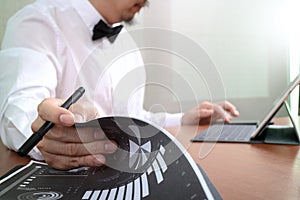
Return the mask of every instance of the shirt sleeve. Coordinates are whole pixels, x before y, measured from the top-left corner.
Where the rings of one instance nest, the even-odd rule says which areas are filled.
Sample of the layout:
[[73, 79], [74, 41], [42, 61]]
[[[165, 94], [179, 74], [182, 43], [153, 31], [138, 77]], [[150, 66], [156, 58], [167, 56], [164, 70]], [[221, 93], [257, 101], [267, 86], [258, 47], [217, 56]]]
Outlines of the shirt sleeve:
[[[50, 60], [44, 55], [35, 51], [23, 48], [15, 48], [13, 49], [2, 50], [0, 53], [0, 64], [1, 68], [0, 79], [1, 83], [0, 88], [0, 134], [3, 144], [9, 148], [15, 150], [17, 150], [23, 143], [32, 134], [31, 127], [32, 122], [37, 118], [37, 106], [42, 100], [50, 96], [54, 96], [55, 94], [54, 88], [56, 87], [56, 73]], [[28, 154], [36, 159], [42, 159], [36, 148]]]
[[144, 110], [143, 111], [143, 117], [147, 120], [151, 121], [152, 122], [160, 127], [164, 127], [179, 126], [181, 125], [181, 119], [183, 115], [183, 113], [173, 113], [159, 112], [155, 113]]
[[183, 115], [183, 113], [173, 113], [175, 114], [166, 113], [166, 118], [164, 127], [176, 126], [180, 126], [181, 124], [181, 119]]

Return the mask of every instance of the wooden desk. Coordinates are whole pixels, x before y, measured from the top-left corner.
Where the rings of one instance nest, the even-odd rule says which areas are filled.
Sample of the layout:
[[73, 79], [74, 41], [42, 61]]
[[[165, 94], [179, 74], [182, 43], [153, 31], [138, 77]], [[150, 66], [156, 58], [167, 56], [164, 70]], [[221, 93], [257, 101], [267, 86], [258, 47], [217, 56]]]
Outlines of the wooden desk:
[[11, 169], [19, 165], [24, 165], [26, 164], [31, 160], [27, 157], [20, 157], [17, 153], [6, 148], [1, 141], [1, 138], [0, 141], [0, 176], [4, 175], [7, 172]]
[[[246, 144], [235, 144], [191, 143], [190, 139], [194, 137], [199, 131], [206, 127], [176, 127], [168, 129], [186, 148], [196, 162], [200, 164], [217, 188], [225, 200], [244, 199], [242, 200], [265, 199], [279, 200], [286, 199], [292, 200], [300, 199], [300, 155], [299, 146], [273, 145], [258, 144], [254, 145]], [[25, 164], [29, 162], [29, 158], [21, 158], [15, 152], [8, 150], [0, 142], [0, 176], [19, 164]]]
[[183, 144], [196, 162], [201, 165], [224, 199], [235, 200], [235, 199], [252, 200], [265, 199], [279, 200], [286, 199], [293, 200], [300, 199], [300, 146], [257, 144], [243, 144], [213, 143], [190, 143], [189, 139], [194, 137], [203, 128], [193, 127], [181, 127], [180, 129], [176, 128], [170, 129]]

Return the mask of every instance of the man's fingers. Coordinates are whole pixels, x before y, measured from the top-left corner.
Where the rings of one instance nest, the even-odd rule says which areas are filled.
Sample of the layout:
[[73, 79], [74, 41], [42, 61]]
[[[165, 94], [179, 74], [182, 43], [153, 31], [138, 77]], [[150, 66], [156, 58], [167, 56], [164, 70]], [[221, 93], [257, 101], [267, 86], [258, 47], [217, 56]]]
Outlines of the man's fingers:
[[91, 142], [97, 140], [101, 140], [106, 139], [105, 133], [99, 128], [86, 128], [66, 127], [58, 127], [54, 126], [44, 137], [50, 140], [54, 140], [62, 142], [77, 143], [82, 143]]
[[224, 120], [225, 123], [229, 123], [232, 119], [231, 115], [224, 109], [224, 107], [217, 104], [215, 104], [214, 111], [214, 113], [212, 121], [216, 121], [222, 119], [220, 120]]
[[69, 110], [73, 113], [75, 117], [75, 121], [78, 122], [84, 122], [100, 117], [100, 116], [97, 109], [94, 105], [94, 104], [87, 101], [83, 101], [85, 102], [76, 103], [71, 106]]
[[226, 101], [215, 104], [207, 101], [204, 101], [198, 106], [194, 108], [187, 112], [182, 116], [181, 123], [187, 125], [192, 124], [196, 124], [200, 123], [201, 124], [208, 123], [212, 121], [214, 122], [220, 120], [221, 120], [227, 123], [232, 121], [232, 116], [236, 117], [240, 115], [239, 114], [235, 107], [231, 103]]
[[52, 154], [47, 152], [43, 152], [43, 156], [47, 159], [45, 161], [51, 166], [57, 169], [64, 170], [72, 169], [73, 168], [77, 168], [83, 166], [93, 167], [97, 166], [101, 166], [105, 164], [106, 160], [104, 155], [100, 154], [94, 155], [90, 155], [75, 157], [68, 157], [70, 156]]
[[58, 124], [66, 126], [72, 126], [74, 123], [74, 117], [72, 113], [68, 110], [64, 108], [60, 107], [63, 103], [63, 101], [59, 99], [52, 98], [48, 98], [44, 100], [38, 105], [38, 113], [39, 117], [43, 119], [45, 121], [50, 121], [54, 123], [54, 124]]
[[40, 142], [37, 146], [40, 150], [42, 152], [47, 152], [53, 154], [71, 156], [69, 157], [85, 156], [91, 154], [109, 154], [114, 152], [117, 150], [117, 146], [114, 142], [107, 140], [100, 140], [87, 143], [65, 143], [51, 140], [47, 140], [47, 143], [43, 142], [45, 141]]
[[235, 106], [231, 103], [227, 101], [224, 101], [219, 104], [225, 109], [223, 110], [225, 110], [231, 114], [232, 115], [236, 117], [239, 116], [239, 113]]

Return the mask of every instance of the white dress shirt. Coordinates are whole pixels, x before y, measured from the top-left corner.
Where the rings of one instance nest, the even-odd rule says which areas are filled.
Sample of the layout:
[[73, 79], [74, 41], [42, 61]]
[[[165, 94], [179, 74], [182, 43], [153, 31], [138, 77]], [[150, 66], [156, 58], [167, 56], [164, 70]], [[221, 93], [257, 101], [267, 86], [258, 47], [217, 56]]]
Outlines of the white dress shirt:
[[[88, 101], [93, 103], [101, 116], [116, 115], [125, 115], [154, 121], [162, 126], [179, 125], [182, 114], [154, 114], [147, 112], [143, 109], [144, 94], [146, 79], [142, 58], [138, 49], [129, 34], [123, 29], [113, 44], [106, 38], [95, 41], [91, 40], [93, 27], [102, 17], [91, 4], [88, 0], [38, 0], [18, 12], [9, 20], [2, 44], [0, 56], [0, 133], [3, 143], [9, 148], [17, 150], [32, 133], [31, 124], [37, 117], [37, 106], [45, 98], [52, 97], [65, 99], [81, 85], [87, 90], [80, 102]], [[36, 147], [29, 155], [36, 159], [43, 159]]]

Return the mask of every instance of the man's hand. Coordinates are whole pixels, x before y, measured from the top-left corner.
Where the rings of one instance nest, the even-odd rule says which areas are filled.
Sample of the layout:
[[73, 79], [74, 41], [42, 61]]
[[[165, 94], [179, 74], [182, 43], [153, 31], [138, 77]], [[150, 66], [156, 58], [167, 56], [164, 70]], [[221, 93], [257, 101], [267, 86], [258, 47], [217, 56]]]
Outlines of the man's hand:
[[45, 121], [51, 121], [56, 125], [44, 136], [43, 140], [38, 143], [37, 147], [41, 152], [46, 162], [51, 166], [58, 169], [69, 169], [84, 166], [100, 166], [106, 163], [104, 154], [112, 153], [117, 149], [117, 145], [114, 142], [107, 140], [103, 132], [97, 129], [97, 130], [91, 128], [78, 131], [74, 126], [76, 116], [80, 116], [80, 122], [83, 118], [88, 119], [97, 118], [97, 113], [94, 108], [87, 109], [87, 107], [80, 106], [75, 104], [71, 106], [69, 110], [59, 107], [62, 105], [63, 101], [59, 99], [50, 98], [44, 100], [38, 107], [38, 117], [32, 124], [32, 130], [35, 132], [42, 126]]
[[225, 122], [225, 123], [229, 123], [232, 119], [232, 117], [238, 117], [239, 113], [234, 105], [227, 101], [225, 101], [218, 103], [212, 103], [205, 101], [196, 107], [190, 110], [184, 114], [181, 121], [183, 126], [184, 125], [185, 125], [206, 124], [214, 121], [221, 120]]

